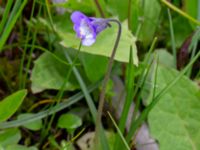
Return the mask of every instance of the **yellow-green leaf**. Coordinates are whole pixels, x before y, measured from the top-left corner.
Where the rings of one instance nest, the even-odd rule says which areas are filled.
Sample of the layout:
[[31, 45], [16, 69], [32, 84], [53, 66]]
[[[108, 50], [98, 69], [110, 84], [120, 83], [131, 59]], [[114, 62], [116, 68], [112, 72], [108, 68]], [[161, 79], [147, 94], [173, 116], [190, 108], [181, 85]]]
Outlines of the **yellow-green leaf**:
[[0, 122], [3, 121], [7, 120], [10, 117], [15, 113], [23, 101], [27, 93], [27, 90], [23, 89], [23, 90], [18, 91], [14, 93], [11, 95], [10, 95], [1, 101], [0, 102]]
[[[154, 138], [158, 140], [160, 146], [160, 150], [200, 150], [200, 134], [199, 130], [200, 124], [200, 97], [198, 94], [200, 90], [197, 85], [185, 76], [183, 76], [166, 94], [162, 97], [158, 103], [152, 110], [149, 115], [148, 119], [150, 127], [151, 132]], [[157, 73], [157, 83], [156, 94], [159, 92], [177, 76], [178, 76], [179, 72], [174, 69], [166, 67], [159, 65]]]

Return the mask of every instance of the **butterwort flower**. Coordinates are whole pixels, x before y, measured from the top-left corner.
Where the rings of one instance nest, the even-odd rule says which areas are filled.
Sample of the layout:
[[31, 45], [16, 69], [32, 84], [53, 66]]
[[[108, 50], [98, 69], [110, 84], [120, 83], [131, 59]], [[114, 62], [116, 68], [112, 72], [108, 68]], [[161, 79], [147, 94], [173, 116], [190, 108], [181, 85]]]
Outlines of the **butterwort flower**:
[[76, 32], [78, 38], [80, 38], [82, 42], [82, 45], [87, 46], [89, 46], [93, 44], [96, 40], [97, 35], [103, 30], [107, 27], [109, 26], [108, 20], [100, 18], [90, 17], [85, 16], [84, 14], [78, 11], [76, 11], [72, 13], [71, 18], [72, 22], [74, 23], [74, 27], [73, 27]]
[[[110, 22], [117, 23], [118, 25], [118, 31], [116, 39], [108, 65], [106, 74], [102, 84], [102, 91], [100, 95], [98, 110], [97, 114], [96, 127], [95, 138], [97, 138], [95, 141], [99, 142], [98, 137], [99, 136], [98, 134], [100, 131], [101, 118], [104, 104], [105, 98], [106, 89], [109, 79], [111, 72], [114, 59], [118, 45], [120, 40], [121, 34], [121, 24], [118, 20], [114, 19], [106, 19], [90, 17], [85, 16], [84, 14], [78, 11], [72, 12], [71, 19], [74, 24], [74, 30], [76, 31], [77, 37], [79, 37], [81, 39], [82, 43], [82, 45], [89, 46], [93, 44], [96, 40], [97, 35], [107, 27], [110, 26], [109, 23]], [[97, 143], [96, 147], [98, 147], [99, 143]], [[79, 49], [80, 51], [80, 46]]]

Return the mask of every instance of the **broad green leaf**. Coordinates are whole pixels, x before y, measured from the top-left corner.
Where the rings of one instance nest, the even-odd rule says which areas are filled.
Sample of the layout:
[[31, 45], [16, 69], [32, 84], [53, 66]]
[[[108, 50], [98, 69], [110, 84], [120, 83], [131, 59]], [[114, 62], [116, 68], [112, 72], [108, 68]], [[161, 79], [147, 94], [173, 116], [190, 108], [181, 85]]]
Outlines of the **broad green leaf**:
[[82, 125], [82, 121], [81, 118], [74, 114], [66, 113], [68, 114], [65, 114], [61, 115], [58, 121], [58, 127], [67, 129], [68, 131], [73, 132], [74, 130]]
[[152, 60], [155, 59], [155, 55], [157, 57], [160, 64], [164, 65], [169, 67], [176, 68], [176, 67], [173, 62], [173, 58], [172, 54], [171, 54], [167, 51], [168, 50], [163, 48], [160, 49], [156, 49], [154, 53], [153, 54], [152, 56], [151, 54], [151, 58]]
[[27, 90], [23, 89], [23, 90], [18, 91], [14, 93], [11, 95], [10, 95], [1, 101], [0, 102], [0, 122], [4, 121], [6, 120], [14, 114], [17, 110], [23, 101], [27, 93]]
[[[54, 57], [48, 53], [46, 52], [43, 54], [35, 61], [31, 76], [32, 86], [31, 86], [33, 93], [40, 92], [46, 89], [60, 89], [64, 82], [67, 76], [69, 70], [69, 66], [64, 64], [60, 62]], [[70, 77], [64, 89], [67, 90], [74, 90], [78, 88], [79, 87], [74, 76], [70, 76]], [[62, 57], [62, 53], [61, 51], [57, 51], [56, 55], [60, 57]]]
[[[143, 101], [145, 105], [149, 104], [152, 99], [154, 86], [154, 82], [152, 81], [154, 81], [156, 65], [156, 62], [154, 61], [154, 62], [151, 67], [148, 75], [147, 76], [147, 80], [145, 82], [144, 86], [142, 90], [142, 97], [144, 101]], [[171, 68], [176, 68], [176, 66], [174, 64], [173, 59], [174, 59], [172, 55], [165, 49], [156, 49], [153, 54], [150, 55], [150, 61], [151, 61], [156, 60], [157, 57], [158, 59], [158, 63]], [[155, 85], [156, 87], [159, 85]], [[146, 63], [145, 65], [147, 65]]]
[[107, 67], [108, 62], [108, 58], [101, 56], [88, 54], [86, 53], [82, 53], [81, 55], [81, 59], [80, 59], [82, 63], [87, 76], [88, 77], [90, 81], [94, 82], [97, 81], [102, 78], [105, 74]]
[[0, 146], [3, 146], [4, 147], [11, 144], [17, 144], [21, 138], [21, 134], [19, 129], [17, 128], [9, 128], [11, 129], [1, 130], [0, 133]]
[[[114, 23], [111, 23], [113, 27], [108, 28], [103, 31], [98, 35], [95, 43], [91, 46], [90, 47], [84, 46], [81, 47], [81, 52], [85, 52], [90, 54], [99, 55], [103, 56], [110, 57], [112, 52], [117, 35], [118, 30], [118, 26]], [[133, 63], [138, 66], [138, 61], [136, 43], [135, 45], [136, 39], [131, 33], [128, 29], [128, 26], [126, 20], [122, 25], [122, 32], [121, 37], [117, 51], [115, 56], [115, 60], [122, 62], [129, 62], [129, 50], [131, 45], [133, 49]], [[65, 26], [60, 24], [58, 25], [55, 21], [54, 28], [57, 34], [61, 39], [61, 40], [60, 44], [67, 48], [71, 48], [78, 49], [78, 47], [80, 43], [80, 39], [76, 37], [76, 33], [74, 32], [70, 32], [73, 27], [71, 25], [73, 24], [68, 24], [68, 27], [65, 28]], [[40, 25], [41, 26], [46, 27], [50, 30], [52, 30], [51, 26], [50, 25], [47, 20], [40, 18], [37, 20], [35, 20], [34, 24], [38, 26], [39, 23]], [[71, 29], [69, 29], [69, 26], [71, 26]]]
[[144, 7], [142, 19], [144, 19], [141, 21], [142, 23], [139, 35], [139, 38], [144, 44], [146, 46], [151, 43], [151, 42], [154, 37], [155, 32], [157, 27], [158, 27], [160, 14], [161, 10], [160, 2], [157, 0], [145, 0], [144, 3]]
[[[42, 127], [42, 120], [40, 119], [38, 120], [37, 120], [33, 122], [26, 124], [22, 125], [28, 129], [35, 131], [40, 130]], [[34, 114], [28, 113], [24, 114], [21, 114], [16, 118], [21, 119], [29, 118], [33, 116], [34, 116]]]
[[[149, 124], [152, 135], [158, 141], [160, 146], [160, 150], [169, 150], [173, 149], [178, 150], [200, 150], [200, 134], [199, 130], [200, 124], [200, 98], [198, 94], [200, 90], [191, 80], [184, 76], [166, 93], [163, 97], [162, 96], [158, 103], [152, 110], [149, 114], [148, 119]], [[157, 73], [157, 82], [156, 95], [177, 76], [179, 72], [173, 69], [159, 65]]]
[[39, 150], [35, 147], [31, 146], [32, 147], [28, 147], [21, 145], [10, 145], [6, 147], [5, 150]]
[[[111, 56], [111, 53], [114, 45], [118, 30], [118, 28], [116, 24], [112, 23], [112, 27], [106, 29], [99, 34], [95, 43], [91, 46], [90, 47], [82, 46], [81, 51], [82, 52], [90, 53], [91, 54], [104, 56], [109, 57]], [[137, 49], [135, 43], [136, 39], [135, 38], [128, 29], [127, 26], [127, 22], [124, 22], [122, 25], [122, 33], [118, 48], [115, 56], [115, 60], [123, 62], [129, 62], [129, 55], [130, 45], [132, 45], [133, 49], [133, 62], [136, 66], [138, 64]], [[69, 47], [78, 48], [79, 42], [80, 44], [80, 39], [77, 38], [75, 32], [73, 33], [68, 33], [60, 32], [59, 28], [58, 30], [57, 28], [57, 33], [58, 33], [62, 40], [61, 45], [63, 45], [65, 47]]]

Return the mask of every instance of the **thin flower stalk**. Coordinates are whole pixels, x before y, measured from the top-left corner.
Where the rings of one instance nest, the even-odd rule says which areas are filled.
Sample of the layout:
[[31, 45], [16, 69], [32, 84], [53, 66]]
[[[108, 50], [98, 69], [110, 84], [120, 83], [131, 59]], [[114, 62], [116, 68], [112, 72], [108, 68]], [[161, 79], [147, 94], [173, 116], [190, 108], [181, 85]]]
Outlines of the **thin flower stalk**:
[[95, 43], [97, 35], [105, 29], [110, 26], [109, 22], [117, 23], [118, 27], [118, 32], [116, 40], [110, 58], [105, 76], [102, 83], [102, 90], [100, 94], [98, 109], [96, 120], [96, 124], [95, 141], [96, 145], [95, 143], [97, 149], [100, 147], [99, 142], [99, 138], [98, 140], [100, 129], [101, 131], [101, 120], [103, 108], [105, 100], [106, 89], [110, 76], [111, 73], [114, 60], [114, 59], [119, 42], [121, 35], [121, 24], [118, 20], [114, 19], [105, 19], [101, 18], [89, 17], [86, 16], [82, 13], [78, 11], [72, 12], [71, 19], [74, 24], [74, 29], [78, 38], [80, 38], [83, 46], [90, 46]]

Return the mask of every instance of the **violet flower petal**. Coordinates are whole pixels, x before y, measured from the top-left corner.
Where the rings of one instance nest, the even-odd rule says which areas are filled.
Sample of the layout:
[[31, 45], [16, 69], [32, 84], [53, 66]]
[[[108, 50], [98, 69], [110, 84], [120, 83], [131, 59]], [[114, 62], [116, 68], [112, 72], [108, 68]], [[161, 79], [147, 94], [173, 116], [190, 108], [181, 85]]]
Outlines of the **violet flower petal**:
[[86, 16], [82, 13], [78, 11], [76, 11], [72, 13], [71, 18], [72, 22], [75, 24], [80, 25], [81, 20], [85, 18], [87, 18], [87, 16]]
[[82, 40], [82, 44], [86, 46], [89, 46], [93, 44], [96, 40], [96, 33], [94, 31], [93, 27], [84, 20], [82, 20], [79, 28], [79, 34], [82, 36], [80, 37]]
[[96, 36], [103, 30], [108, 26], [108, 21], [105, 19], [90, 17], [85, 16], [84, 14], [78, 11], [76, 11], [72, 13], [71, 18], [72, 22], [74, 23], [74, 27], [73, 27], [76, 32], [77, 37], [81, 39], [83, 45], [85, 46], [89, 46], [93, 44], [96, 40]]

